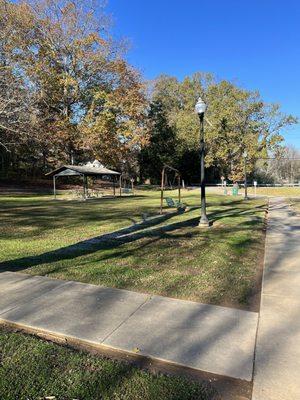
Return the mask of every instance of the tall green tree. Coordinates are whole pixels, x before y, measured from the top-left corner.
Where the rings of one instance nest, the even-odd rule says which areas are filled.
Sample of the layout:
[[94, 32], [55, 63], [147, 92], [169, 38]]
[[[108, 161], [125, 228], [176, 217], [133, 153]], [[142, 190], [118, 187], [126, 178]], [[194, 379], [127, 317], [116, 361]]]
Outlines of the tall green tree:
[[140, 153], [140, 163], [141, 167], [140, 174], [142, 179], [151, 177], [152, 183], [160, 183], [162, 167], [166, 164], [176, 166], [177, 161], [175, 156], [176, 144], [176, 138], [173, 130], [168, 123], [166, 113], [163, 106], [159, 100], [157, 100], [151, 103], [148, 118], [148, 126], [149, 132], [151, 132], [148, 145], [143, 148]]
[[[246, 150], [248, 157], [248, 168], [251, 173], [257, 159], [275, 151], [283, 142], [282, 131], [297, 121], [295, 117], [283, 114], [278, 105], [265, 103], [258, 92], [252, 92], [241, 88], [228, 81], [218, 81], [210, 74], [197, 73], [180, 81], [173, 77], [161, 76], [155, 81], [152, 93], [153, 102], [159, 100], [165, 114], [167, 126], [172, 130], [176, 145], [173, 159], [176, 164], [194, 171], [199, 169], [198, 158], [199, 150], [199, 122], [198, 117], [194, 112], [194, 107], [199, 95], [204, 99], [208, 106], [205, 123], [206, 149], [206, 164], [212, 176], [216, 177], [223, 175], [234, 181], [243, 180], [243, 154]], [[191, 170], [189, 173], [191, 181], [195, 178], [194, 174]]]
[[[23, 138], [30, 135], [29, 148], [45, 167], [56, 165], [62, 162], [70, 162], [73, 157], [78, 161], [96, 157], [116, 168], [132, 157], [147, 139], [143, 124], [146, 105], [145, 87], [138, 72], [124, 60], [124, 43], [114, 41], [109, 32], [109, 25], [103, 2], [99, 1], [91, 2], [80, 0], [29, 0], [15, 3], [4, 0], [0, 0], [0, 26], [4, 26], [8, 35], [0, 36], [0, 49], [13, 76], [19, 80], [35, 110], [31, 123], [25, 130], [20, 126], [19, 135]], [[3, 136], [7, 135], [8, 125], [5, 126]], [[18, 107], [15, 107], [15, 115], [19, 115]], [[19, 153], [24, 153], [24, 148]]]

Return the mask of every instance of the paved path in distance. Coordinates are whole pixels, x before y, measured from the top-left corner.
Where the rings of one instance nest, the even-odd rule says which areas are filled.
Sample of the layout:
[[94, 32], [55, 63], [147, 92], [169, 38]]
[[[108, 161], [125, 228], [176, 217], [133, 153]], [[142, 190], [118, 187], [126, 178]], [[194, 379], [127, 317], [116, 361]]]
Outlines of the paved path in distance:
[[258, 317], [257, 313], [187, 301], [179, 300], [93, 285], [10, 272], [2, 272], [0, 276], [0, 322], [9, 322], [62, 337], [83, 340], [88, 343], [100, 345], [110, 349], [116, 349], [134, 354], [138, 354], [169, 362], [220, 375], [248, 381], [252, 381], [255, 338]]
[[283, 198], [270, 199], [269, 216], [266, 243], [265, 265], [262, 289], [262, 296], [257, 339], [256, 354], [254, 373], [253, 400], [300, 400], [300, 394], [300, 217], [293, 212]]

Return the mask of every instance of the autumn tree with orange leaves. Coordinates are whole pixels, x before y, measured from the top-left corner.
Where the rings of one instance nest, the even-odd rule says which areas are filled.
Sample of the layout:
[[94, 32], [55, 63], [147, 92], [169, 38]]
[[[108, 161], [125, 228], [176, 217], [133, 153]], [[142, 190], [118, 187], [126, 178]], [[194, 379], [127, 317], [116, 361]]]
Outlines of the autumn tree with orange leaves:
[[[138, 72], [124, 60], [125, 46], [123, 42], [115, 42], [109, 32], [110, 22], [100, 1], [95, 2], [58, 0], [36, 0], [13, 3], [6, 0], [0, 0], [0, 87], [10, 87], [10, 93], [4, 90], [0, 96], [0, 141], [10, 152], [14, 168], [41, 168], [45, 171], [50, 168], [62, 163], [68, 163], [75, 158], [75, 162], [81, 162], [95, 158], [112, 167], [118, 168], [126, 162], [130, 163], [135, 154], [147, 140], [144, 121], [147, 104], [144, 85]], [[11, 102], [7, 105], [7, 97], [12, 98]]]

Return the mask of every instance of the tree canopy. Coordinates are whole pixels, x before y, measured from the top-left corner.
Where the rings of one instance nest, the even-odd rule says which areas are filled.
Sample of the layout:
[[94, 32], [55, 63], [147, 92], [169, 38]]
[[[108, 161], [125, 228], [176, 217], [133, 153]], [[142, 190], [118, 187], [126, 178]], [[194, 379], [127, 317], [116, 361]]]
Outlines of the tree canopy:
[[279, 105], [265, 103], [259, 93], [243, 89], [231, 82], [217, 79], [211, 74], [197, 73], [180, 81], [174, 77], [162, 75], [148, 86], [137, 70], [125, 60], [126, 42], [114, 40], [110, 32], [110, 19], [101, 0], [26, 0], [17, 2], [0, 0], [0, 153], [3, 167], [4, 154], [9, 154], [10, 167], [18, 173], [43, 173], [61, 163], [82, 162], [97, 158], [107, 166], [125, 170], [144, 179], [158, 180], [163, 164], [168, 163], [180, 170], [187, 181], [196, 182], [199, 178], [199, 122], [194, 111], [195, 102], [200, 95], [208, 105], [205, 122], [206, 158], [210, 179], [215, 179], [223, 175], [232, 180], [239, 180], [242, 176], [242, 153], [247, 150], [249, 166], [252, 170], [257, 159], [271, 152], [276, 153], [283, 142], [282, 131], [297, 121], [293, 116], [282, 114]]
[[115, 167], [130, 157], [146, 140], [146, 133], [142, 123], [146, 107], [145, 87], [138, 72], [124, 60], [124, 43], [114, 41], [109, 33], [108, 17], [104, 14], [103, 5], [98, 0], [95, 4], [80, 0], [71, 1], [63, 0], [37, 0], [14, 3], [4, 0], [0, 0], [0, 85], [1, 89], [0, 106], [0, 141], [11, 150], [15, 163], [43, 163], [44, 168], [60, 162], [69, 162], [74, 155], [77, 161], [94, 156]]
[[[263, 101], [259, 93], [246, 90], [241, 88], [229, 81], [217, 81], [212, 74], [197, 73], [180, 81], [173, 77], [162, 75], [153, 83], [151, 110], [149, 114], [149, 123], [151, 134], [148, 148], [141, 153], [146, 154], [153, 152], [156, 166], [159, 158], [162, 164], [169, 153], [168, 162], [188, 173], [187, 179], [193, 179], [193, 171], [198, 170], [199, 128], [199, 120], [194, 111], [195, 103], [200, 95], [208, 105], [205, 124], [206, 156], [206, 165], [210, 168], [212, 176], [219, 176], [223, 175], [234, 181], [241, 180], [243, 176], [243, 154], [246, 150], [248, 157], [249, 169], [253, 170], [256, 160], [261, 157], [265, 157], [269, 152], [274, 152], [283, 142], [282, 130], [295, 123], [296, 119], [292, 116], [283, 114], [278, 104], [268, 104]], [[166, 151], [163, 146], [157, 149], [157, 132], [153, 125], [162, 114], [164, 119], [160, 121], [159, 131], [168, 132], [169, 142], [172, 137], [172, 146]]]

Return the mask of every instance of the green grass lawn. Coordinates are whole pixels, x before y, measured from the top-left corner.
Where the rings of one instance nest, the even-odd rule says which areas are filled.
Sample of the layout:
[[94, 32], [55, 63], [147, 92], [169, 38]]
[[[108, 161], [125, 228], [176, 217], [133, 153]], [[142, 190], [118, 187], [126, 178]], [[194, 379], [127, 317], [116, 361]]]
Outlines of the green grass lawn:
[[[255, 199], [245, 202], [241, 199], [216, 195], [208, 195], [208, 215], [215, 225], [207, 230], [202, 230], [197, 227], [199, 215], [199, 191], [183, 191], [183, 201], [191, 207], [183, 214], [167, 215], [163, 221], [156, 222], [122, 239], [109, 240], [87, 245], [84, 241], [127, 226], [140, 221], [142, 213], [153, 215], [157, 214], [159, 209], [159, 191], [140, 191], [136, 197], [95, 200], [84, 202], [62, 200], [54, 201], [48, 196], [0, 196], [1, 217], [0, 224], [0, 270], [12, 270], [58, 278], [67, 279], [197, 301], [246, 308], [252, 307], [254, 294], [257, 289], [264, 248], [264, 234], [263, 230], [266, 201], [262, 199]], [[175, 197], [175, 192], [170, 192], [166, 195]]]
[[[300, 198], [300, 187], [258, 187], [256, 191], [258, 196], [273, 196], [284, 197], [299, 196]], [[248, 194], [253, 196], [255, 192], [253, 187], [249, 187], [248, 190]], [[242, 188], [240, 192], [244, 192]]]
[[88, 400], [160, 400], [212, 400], [215, 396], [215, 391], [207, 384], [201, 384], [189, 381], [183, 378], [171, 377], [159, 374], [151, 374], [126, 363], [114, 361], [101, 357], [73, 350], [27, 335], [15, 332], [9, 332], [0, 328], [0, 400], [43, 400], [47, 398], [55, 400], [69, 400], [73, 399]]

